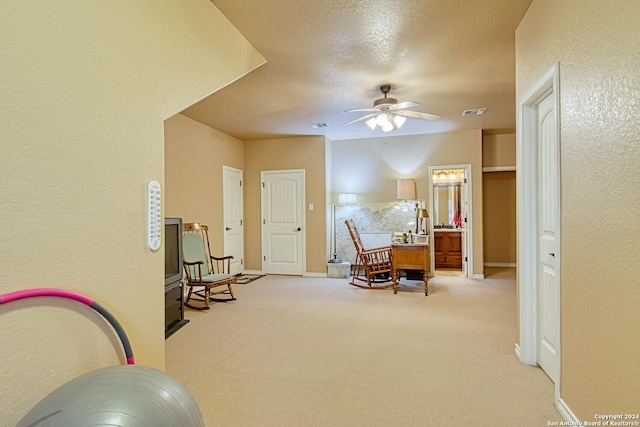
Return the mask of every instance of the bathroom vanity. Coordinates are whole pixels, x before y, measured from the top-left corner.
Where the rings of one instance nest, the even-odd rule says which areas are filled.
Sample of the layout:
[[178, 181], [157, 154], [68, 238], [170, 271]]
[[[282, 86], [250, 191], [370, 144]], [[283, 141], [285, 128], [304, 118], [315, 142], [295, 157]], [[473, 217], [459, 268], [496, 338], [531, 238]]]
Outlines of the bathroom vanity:
[[462, 269], [462, 231], [454, 229], [434, 229], [434, 244], [435, 266], [437, 268], [443, 268]]

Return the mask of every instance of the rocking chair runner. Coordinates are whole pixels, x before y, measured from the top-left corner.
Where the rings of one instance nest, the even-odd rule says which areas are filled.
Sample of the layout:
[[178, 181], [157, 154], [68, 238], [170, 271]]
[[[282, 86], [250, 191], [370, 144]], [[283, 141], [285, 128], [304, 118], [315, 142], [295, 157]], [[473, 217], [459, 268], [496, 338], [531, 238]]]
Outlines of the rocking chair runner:
[[[370, 289], [384, 289], [393, 288], [395, 295], [397, 292], [396, 282], [393, 280], [392, 263], [392, 251], [390, 246], [386, 246], [372, 249], [365, 249], [356, 226], [352, 220], [346, 220], [345, 222], [354, 243], [357, 252], [356, 261], [352, 278], [350, 284], [358, 287]], [[388, 284], [381, 284], [385, 282], [392, 282]], [[359, 282], [366, 282], [366, 285]]]
[[[230, 275], [230, 262], [233, 256], [217, 257], [212, 256], [210, 250], [207, 226], [196, 223], [185, 223], [183, 239], [183, 262], [186, 275], [188, 291], [185, 306], [197, 310], [209, 310], [209, 301], [218, 301], [223, 302], [235, 300], [231, 284], [237, 281], [235, 276]], [[191, 299], [204, 300], [205, 306], [195, 306], [190, 304]], [[211, 296], [221, 294], [229, 295], [229, 298], [215, 298]]]

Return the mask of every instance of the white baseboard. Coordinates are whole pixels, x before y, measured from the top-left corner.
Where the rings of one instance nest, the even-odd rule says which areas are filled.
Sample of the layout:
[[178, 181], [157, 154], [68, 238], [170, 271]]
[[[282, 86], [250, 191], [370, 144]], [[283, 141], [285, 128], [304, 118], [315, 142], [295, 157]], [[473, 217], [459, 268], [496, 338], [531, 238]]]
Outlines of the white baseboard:
[[484, 274], [473, 274], [472, 277], [472, 279], [481, 280], [485, 278]]
[[[558, 397], [555, 401], [555, 405], [557, 409], [565, 421], [571, 422], [571, 425], [582, 425], [577, 417], [568, 406], [562, 398]], [[520, 348], [519, 343], [516, 342], [514, 351], [521, 363], [525, 363], [521, 358]], [[556, 385], [556, 394], [558, 391]]]
[[326, 278], [328, 275], [327, 273], [311, 272], [307, 272], [302, 276], [305, 277], [322, 278]]
[[519, 343], [516, 343], [515, 346], [515, 350], [514, 350], [516, 355], [520, 361], [521, 363], [522, 361], [520, 353], [520, 348]]
[[581, 425], [579, 420], [577, 416], [573, 413], [566, 403], [562, 398], [558, 398], [556, 402], [556, 407], [565, 420], [572, 422], [572, 425]]
[[486, 267], [503, 267], [508, 268], [513, 267], [513, 268], [517, 267], [517, 264], [515, 263], [492, 262], [491, 262], [485, 262], [484, 265]]
[[[327, 273], [311, 272], [307, 272], [303, 274], [303, 277], [316, 277], [320, 278], [324, 277], [325, 278], [327, 277]], [[264, 273], [260, 270], [245, 270], [244, 269], [243, 274], [250, 275], [263, 275]]]

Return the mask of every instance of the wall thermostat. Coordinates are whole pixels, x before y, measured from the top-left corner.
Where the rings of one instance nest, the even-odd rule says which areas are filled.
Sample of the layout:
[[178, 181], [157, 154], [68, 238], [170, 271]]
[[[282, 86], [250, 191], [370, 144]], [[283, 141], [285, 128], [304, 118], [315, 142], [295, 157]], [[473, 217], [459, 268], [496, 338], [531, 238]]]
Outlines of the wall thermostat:
[[159, 249], [161, 245], [161, 189], [159, 181], [150, 181], [148, 185], [147, 197], [148, 207], [147, 234], [148, 246], [151, 250], [155, 251]]

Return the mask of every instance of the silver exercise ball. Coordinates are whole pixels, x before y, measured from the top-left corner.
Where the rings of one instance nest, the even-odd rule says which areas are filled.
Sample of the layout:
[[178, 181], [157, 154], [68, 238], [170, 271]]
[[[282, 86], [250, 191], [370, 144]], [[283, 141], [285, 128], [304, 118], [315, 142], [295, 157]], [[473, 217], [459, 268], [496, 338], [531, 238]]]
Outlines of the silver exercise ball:
[[204, 421], [199, 408], [192, 396], [177, 380], [163, 372], [153, 368], [135, 365], [124, 365], [103, 368], [84, 374], [68, 382], [52, 392], [34, 407], [20, 422], [17, 427], [77, 427], [100, 426], [136, 427], [204, 427]]

